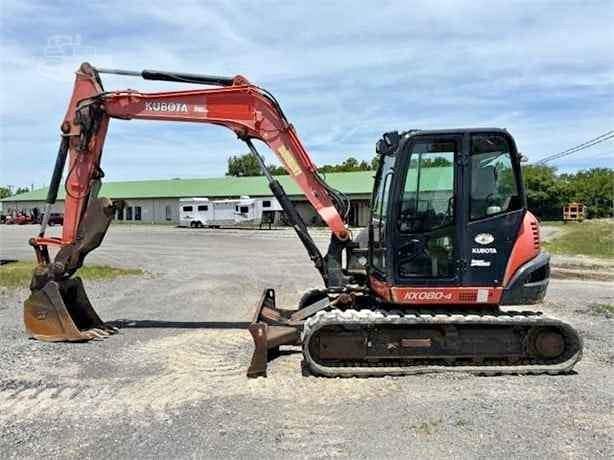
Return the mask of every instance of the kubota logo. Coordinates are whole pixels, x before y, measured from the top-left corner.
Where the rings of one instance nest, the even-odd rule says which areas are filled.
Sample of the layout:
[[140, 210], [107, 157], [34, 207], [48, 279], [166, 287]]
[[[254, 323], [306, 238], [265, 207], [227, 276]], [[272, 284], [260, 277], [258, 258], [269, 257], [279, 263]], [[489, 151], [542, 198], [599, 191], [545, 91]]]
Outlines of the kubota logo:
[[452, 300], [452, 293], [443, 291], [411, 291], [404, 294], [404, 300], [414, 301], [419, 300]]
[[492, 243], [495, 239], [493, 235], [489, 233], [480, 233], [475, 236], [474, 241], [482, 245], [487, 245]]
[[183, 112], [187, 113], [188, 109], [187, 104], [183, 103], [167, 102], [145, 102], [145, 110], [157, 112]]

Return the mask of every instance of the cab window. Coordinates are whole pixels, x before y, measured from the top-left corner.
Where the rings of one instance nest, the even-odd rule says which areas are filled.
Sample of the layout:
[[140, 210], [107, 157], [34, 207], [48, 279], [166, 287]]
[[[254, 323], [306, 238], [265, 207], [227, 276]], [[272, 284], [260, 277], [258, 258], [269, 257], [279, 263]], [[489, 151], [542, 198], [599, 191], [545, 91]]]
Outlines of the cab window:
[[471, 148], [471, 188], [470, 215], [472, 220], [480, 219], [521, 208], [522, 204], [519, 192], [509, 146], [507, 139], [500, 135], [481, 135], [472, 135]]
[[387, 214], [387, 207], [389, 196], [389, 190], [391, 185], [395, 158], [391, 156], [385, 156], [383, 162], [378, 179], [377, 190], [373, 199], [371, 212], [373, 216], [383, 221]]
[[376, 178], [376, 191], [373, 197], [371, 205], [371, 221], [373, 228], [373, 239], [371, 243], [372, 251], [372, 267], [383, 272], [387, 267], [386, 252], [386, 243], [384, 238], [386, 230], [386, 218], [388, 211], [389, 192], [393, 177], [394, 171], [395, 157], [391, 156], [384, 156]]
[[415, 143], [412, 149], [410, 160], [405, 179], [401, 201], [401, 210], [399, 220], [400, 231], [411, 233], [422, 233], [453, 224], [454, 220], [454, 163], [456, 151], [456, 141], [437, 140], [439, 141], [420, 141]]
[[401, 193], [398, 227], [401, 233], [401, 243], [397, 254], [399, 275], [404, 278], [449, 278], [454, 275], [455, 265], [455, 240], [456, 228], [454, 215], [455, 201], [455, 162], [458, 155], [459, 145], [455, 139], [420, 139], [413, 143]]

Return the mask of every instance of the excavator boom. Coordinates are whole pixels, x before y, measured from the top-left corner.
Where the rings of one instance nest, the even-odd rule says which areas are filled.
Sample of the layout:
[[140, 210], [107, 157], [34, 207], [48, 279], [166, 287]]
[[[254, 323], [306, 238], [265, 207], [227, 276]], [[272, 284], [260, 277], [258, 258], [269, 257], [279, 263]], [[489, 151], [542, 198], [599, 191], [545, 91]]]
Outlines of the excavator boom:
[[[342, 195], [327, 185], [318, 174], [316, 167], [276, 100], [270, 93], [252, 84], [242, 76], [224, 77], [145, 70], [141, 72], [98, 69], [84, 62], [77, 71], [72, 95], [61, 127], [62, 138], [47, 198], [47, 209], [38, 236], [31, 239], [38, 261], [31, 284], [32, 295], [25, 301], [24, 318], [27, 332], [34, 338], [51, 341], [80, 341], [113, 334], [117, 329], [102, 322], [89, 302], [80, 279], [72, 277], [82, 265], [86, 255], [100, 245], [117, 208], [123, 206], [122, 202], [98, 197], [102, 177], [101, 156], [110, 119], [138, 119], [215, 124], [230, 129], [245, 143], [258, 160], [271, 189], [328, 287], [341, 287], [346, 281], [341, 269], [341, 250], [352, 241], [344, 221], [347, 205]], [[270, 173], [253, 143], [254, 139], [260, 140], [270, 147], [332, 233], [329, 253], [323, 256], [309, 234], [305, 224], [280, 184]], [[212, 85], [217, 88], [148, 93], [131, 90], [105, 91], [100, 78], [102, 72], [142, 77], [146, 79]], [[65, 182], [64, 223], [61, 237], [48, 237], [45, 233], [51, 206], [55, 203], [66, 163], [68, 163]], [[260, 353], [266, 354], [268, 332], [255, 323], [251, 334], [260, 341]], [[49, 246], [60, 248], [52, 261]], [[262, 312], [260, 307], [255, 322]]]
[[[340, 240], [346, 240], [349, 236], [344, 220], [333, 201], [330, 190], [318, 175], [316, 167], [300, 140], [293, 126], [288, 122], [279, 105], [270, 94], [239, 76], [233, 78], [201, 76], [152, 71], [137, 72], [100, 70], [106, 72], [143, 76], [148, 79], [194, 83], [225, 85], [219, 88], [151, 93], [144, 93], [132, 90], [107, 92], [103, 90], [98, 71], [88, 64], [83, 64], [77, 73], [73, 92], [62, 127], [63, 136], [69, 138], [69, 175], [66, 182], [65, 221], [61, 244], [66, 245], [74, 241], [92, 183], [99, 176], [102, 150], [110, 118], [154, 120], [215, 124], [231, 129], [242, 140], [258, 139], [266, 143], [277, 156], [288, 173], [301, 189], [318, 214]], [[57, 193], [57, 184], [52, 184], [51, 190]], [[64, 166], [60, 161], [59, 168]]]

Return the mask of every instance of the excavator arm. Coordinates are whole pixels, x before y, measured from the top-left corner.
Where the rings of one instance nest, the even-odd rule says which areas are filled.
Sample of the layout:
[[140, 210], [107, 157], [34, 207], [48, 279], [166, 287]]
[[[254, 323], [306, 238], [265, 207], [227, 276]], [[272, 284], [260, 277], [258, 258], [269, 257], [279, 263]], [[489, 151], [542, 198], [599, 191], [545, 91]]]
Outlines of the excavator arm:
[[[97, 315], [88, 300], [79, 278], [71, 278], [81, 266], [86, 255], [100, 245], [116, 209], [124, 203], [98, 197], [103, 172], [100, 165], [104, 143], [110, 119], [138, 119], [216, 124], [231, 129], [249, 148], [258, 160], [273, 194], [278, 200], [329, 290], [340, 292], [349, 280], [341, 266], [341, 253], [352, 241], [344, 220], [348, 204], [341, 193], [328, 186], [318, 174], [316, 167], [276, 100], [270, 93], [250, 83], [243, 76], [223, 77], [151, 71], [138, 72], [97, 69], [84, 62], [79, 68], [67, 112], [61, 126], [62, 138], [47, 197], [47, 207], [38, 236], [30, 240], [39, 263], [34, 273], [31, 285], [32, 294], [26, 302], [24, 311], [26, 328], [32, 337], [47, 340], [85, 340], [114, 332], [113, 328], [103, 323]], [[332, 231], [331, 240], [327, 254], [323, 256], [309, 234], [306, 225], [278, 181], [270, 173], [253, 143], [254, 138], [269, 146], [319, 215]], [[213, 85], [218, 87], [194, 90], [147, 93], [131, 90], [105, 91], [100, 78], [101, 72], [137, 76], [147, 79]], [[64, 223], [61, 237], [49, 237], [45, 234], [50, 208], [55, 203], [65, 168], [66, 170]], [[52, 262], [48, 246], [60, 247]], [[264, 311], [261, 305], [258, 316]]]
[[[342, 214], [347, 213], [347, 203], [342, 195], [326, 184], [318, 174], [316, 167], [278, 103], [270, 93], [250, 83], [243, 76], [223, 77], [150, 71], [137, 72], [97, 69], [84, 62], [78, 71], [68, 109], [61, 127], [62, 139], [47, 198], [47, 209], [38, 237], [31, 240], [41, 264], [50, 264], [47, 245], [58, 245], [62, 248], [59, 260], [56, 256], [55, 278], [72, 275], [81, 265], [86, 254], [99, 245], [113, 215], [112, 203], [98, 203], [100, 218], [90, 214], [88, 228], [82, 225], [89, 207], [96, 199], [103, 173], [100, 165], [103, 147], [110, 119], [136, 119], [204, 123], [223, 126], [235, 132], [257, 158], [273, 192], [281, 205], [327, 285], [340, 286], [343, 282], [339, 260], [340, 249], [351, 239]], [[306, 226], [279, 183], [269, 172], [253, 143], [254, 138], [266, 143], [277, 156], [292, 179], [296, 182], [316, 211], [331, 230], [333, 235], [329, 257], [323, 257], [308, 233]], [[104, 72], [138, 76], [148, 79], [215, 85], [222, 87], [182, 91], [144, 93], [132, 90], [120, 91], [104, 91], [99, 75]], [[47, 238], [45, 234], [49, 209], [55, 202], [66, 162], [68, 162], [63, 232], [61, 238]], [[83, 243], [88, 236], [88, 244]]]
[[[339, 210], [338, 196], [318, 175], [316, 167], [300, 140], [294, 128], [287, 120], [276, 100], [266, 91], [248, 82], [244, 77], [238, 76], [232, 78], [144, 71], [140, 73], [123, 71], [99, 70], [103, 72], [140, 75], [145, 78], [196, 83], [225, 85], [221, 88], [151, 93], [134, 92], [133, 90], [104, 92], [98, 71], [88, 64], [83, 64], [77, 73], [72, 96], [62, 126], [63, 141], [49, 192], [48, 201], [55, 201], [68, 149], [69, 172], [66, 181], [65, 220], [61, 244], [66, 245], [74, 242], [84, 209], [93, 186], [101, 176], [100, 160], [110, 118], [155, 120], [204, 123], [220, 125], [232, 130], [254, 150], [251, 140], [258, 139], [266, 143], [277, 156], [291, 177], [301, 189], [316, 211], [338, 239], [347, 241], [349, 233]], [[54, 240], [38, 240], [43, 243], [58, 243]]]

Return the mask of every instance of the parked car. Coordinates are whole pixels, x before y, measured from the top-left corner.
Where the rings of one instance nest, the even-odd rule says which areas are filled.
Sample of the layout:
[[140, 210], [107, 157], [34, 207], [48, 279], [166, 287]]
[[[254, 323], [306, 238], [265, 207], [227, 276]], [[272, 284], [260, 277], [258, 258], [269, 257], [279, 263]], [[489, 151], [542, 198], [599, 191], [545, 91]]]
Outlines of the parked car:
[[17, 214], [7, 216], [5, 223], [8, 224], [24, 225], [33, 223], [32, 217], [30, 215], [26, 214], [19, 212], [21, 213], [15, 213]]
[[[48, 225], [50, 226], [59, 225], [63, 225], [63, 214], [61, 213], [52, 213], [54, 212], [50, 213], [49, 218]], [[42, 218], [44, 218], [44, 214], [43, 213]]]

